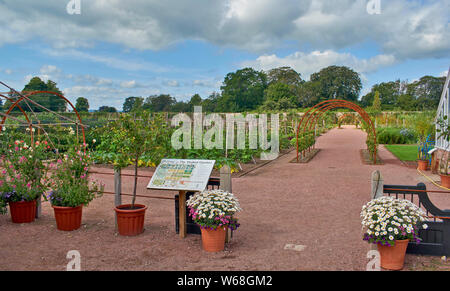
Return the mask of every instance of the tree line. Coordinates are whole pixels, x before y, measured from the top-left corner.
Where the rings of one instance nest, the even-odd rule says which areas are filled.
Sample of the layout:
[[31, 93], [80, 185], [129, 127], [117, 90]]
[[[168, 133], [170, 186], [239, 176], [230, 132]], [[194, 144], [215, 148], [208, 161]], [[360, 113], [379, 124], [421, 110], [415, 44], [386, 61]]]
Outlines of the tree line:
[[[369, 93], [359, 98], [362, 88], [362, 84], [359, 74], [350, 68], [343, 66], [329, 66], [311, 75], [309, 81], [305, 81], [300, 74], [290, 67], [281, 67], [272, 69], [268, 71], [258, 71], [252, 68], [245, 68], [226, 74], [219, 92], [214, 92], [204, 99], [198, 94], [194, 94], [189, 101], [178, 101], [169, 94], [154, 95], [147, 97], [133, 96], [126, 98], [122, 108], [122, 112], [135, 112], [145, 110], [153, 112], [192, 112], [195, 106], [201, 105], [206, 112], [280, 111], [311, 107], [323, 101], [333, 99], [342, 99], [354, 102], [365, 108], [371, 108], [375, 102], [378, 110], [395, 110], [414, 111], [433, 110], [437, 109], [443, 87], [445, 83], [445, 77], [422, 76], [419, 80], [411, 82], [399, 80], [381, 83], [374, 85]], [[44, 106], [55, 111], [66, 111], [67, 107], [64, 101], [51, 98], [49, 94], [39, 94], [32, 97], [35, 101]], [[54, 82], [50, 80], [46, 83], [37, 77], [33, 77], [25, 87], [23, 91], [46, 90], [61, 93]], [[76, 101], [75, 108], [81, 112], [89, 112], [89, 103], [87, 98], [79, 97]], [[102, 106], [97, 110], [103, 112], [118, 112], [116, 108], [109, 106]], [[38, 112], [44, 109], [31, 105], [33, 110]], [[3, 107], [8, 108], [8, 100]]]

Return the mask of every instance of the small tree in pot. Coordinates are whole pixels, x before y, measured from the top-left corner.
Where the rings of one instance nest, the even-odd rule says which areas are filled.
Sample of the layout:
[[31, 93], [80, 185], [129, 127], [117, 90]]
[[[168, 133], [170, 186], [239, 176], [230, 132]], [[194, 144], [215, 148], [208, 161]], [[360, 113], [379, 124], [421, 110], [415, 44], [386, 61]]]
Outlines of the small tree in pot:
[[137, 235], [143, 232], [145, 213], [147, 206], [140, 204], [136, 204], [139, 159], [145, 152], [147, 157], [150, 155], [153, 163], [158, 164], [165, 153], [164, 143], [168, 141], [166, 138], [169, 131], [166, 123], [161, 114], [153, 114], [149, 116], [142, 113], [138, 113], [135, 115], [123, 114], [115, 121], [108, 126], [102, 138], [102, 143], [97, 147], [101, 150], [114, 153], [112, 160], [116, 170], [120, 170], [131, 164], [134, 166], [134, 181], [133, 194], [131, 204], [124, 204], [115, 207], [119, 234], [129, 236]]

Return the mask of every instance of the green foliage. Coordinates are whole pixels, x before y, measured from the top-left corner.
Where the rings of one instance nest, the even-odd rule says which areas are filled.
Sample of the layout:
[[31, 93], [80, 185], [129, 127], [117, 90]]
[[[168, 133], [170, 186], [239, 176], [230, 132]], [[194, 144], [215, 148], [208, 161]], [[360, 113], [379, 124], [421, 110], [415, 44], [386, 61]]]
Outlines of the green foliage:
[[77, 207], [81, 205], [87, 206], [94, 198], [100, 197], [103, 193], [104, 186], [94, 181], [88, 181], [89, 169], [92, 163], [92, 159], [86, 148], [77, 146], [68, 150], [66, 154], [58, 160], [55, 164], [51, 163], [49, 168], [54, 168], [54, 172], [51, 178], [51, 185], [52, 191], [44, 198], [52, 203], [51, 204], [55, 206], [72, 207]]
[[361, 81], [358, 73], [347, 67], [343, 66], [330, 66], [323, 69], [317, 73], [312, 74], [310, 78], [311, 82], [319, 82], [319, 86], [321, 95], [323, 100], [338, 99], [342, 99], [355, 102], [358, 99], [360, 91], [362, 87]]
[[372, 109], [375, 114], [379, 114], [381, 111], [381, 104], [380, 95], [378, 91], [376, 91], [375, 94], [372, 106]]
[[271, 83], [265, 91], [265, 101], [261, 108], [268, 110], [285, 110], [291, 108], [296, 108], [296, 96], [292, 89], [287, 85], [283, 83]]
[[293, 69], [289, 67], [278, 67], [280, 68], [275, 68], [268, 71], [267, 74], [267, 80], [269, 84], [269, 85], [275, 83], [281, 83], [286, 85], [292, 90], [294, 90], [304, 82], [301, 77], [301, 74], [297, 72]]
[[[55, 95], [47, 93], [41, 93], [28, 97], [33, 101], [53, 111], [64, 112], [66, 111], [67, 105], [66, 101]], [[29, 82], [24, 88], [23, 91], [51, 91], [62, 95], [62, 93], [56, 85], [56, 83], [50, 80], [47, 81], [47, 83], [43, 82], [39, 77], [33, 77]], [[28, 101], [28, 105], [25, 101], [21, 101], [19, 104], [23, 109], [24, 111], [28, 111], [41, 112], [46, 111], [45, 109]], [[5, 102], [5, 107], [8, 108], [13, 104], [9, 100]], [[15, 107], [14, 111], [19, 111], [18, 107]], [[10, 98], [14, 96], [14, 94], [10, 94]], [[23, 95], [29, 94], [24, 92]]]
[[0, 213], [5, 213], [5, 206], [8, 202], [29, 201], [34, 200], [46, 191], [48, 185], [45, 179], [47, 171], [43, 161], [48, 150], [47, 142], [37, 142], [32, 146], [28, 145], [23, 141], [18, 140], [8, 146], [4, 154], [1, 158], [2, 171], [0, 177], [0, 206]]
[[403, 133], [402, 134], [402, 129], [398, 128], [394, 128], [388, 127], [386, 128], [377, 128], [377, 139], [379, 144], [408, 144], [415, 143], [415, 135], [409, 136]]
[[140, 97], [130, 97], [126, 98], [124, 103], [123, 106], [123, 112], [133, 112], [141, 110], [144, 102], [144, 98]]
[[117, 112], [117, 109], [115, 107], [107, 106], [103, 106], [99, 107], [98, 111], [101, 112], [106, 112], [113, 113]]
[[241, 112], [255, 109], [263, 103], [264, 91], [267, 86], [267, 77], [265, 73], [256, 71], [251, 68], [245, 68], [235, 72], [227, 74], [224, 80], [223, 85], [221, 88], [222, 92], [222, 97], [218, 103], [218, 111], [225, 112]]
[[77, 98], [75, 107], [78, 112], [88, 112], [89, 110], [89, 104], [88, 99], [87, 99], [83, 97], [78, 97], [80, 98]]

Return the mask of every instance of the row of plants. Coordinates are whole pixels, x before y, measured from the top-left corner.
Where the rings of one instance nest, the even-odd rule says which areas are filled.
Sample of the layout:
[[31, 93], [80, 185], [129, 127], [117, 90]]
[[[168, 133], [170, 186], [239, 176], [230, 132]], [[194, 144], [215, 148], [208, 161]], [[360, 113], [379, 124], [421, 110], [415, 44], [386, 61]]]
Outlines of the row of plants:
[[[86, 145], [70, 148], [64, 153], [56, 153], [52, 150], [47, 141], [37, 142], [30, 146], [24, 141], [16, 140], [5, 152], [1, 157], [0, 196], [0, 212], [4, 214], [9, 206], [13, 223], [29, 223], [35, 221], [37, 201], [42, 195], [46, 201], [50, 202], [54, 210], [58, 230], [70, 231], [78, 229], [81, 225], [82, 213], [83, 206], [87, 206], [91, 201], [103, 194], [104, 185], [89, 179], [89, 170], [94, 160]], [[131, 204], [120, 205], [115, 208], [119, 234], [129, 236], [137, 235], [143, 232], [144, 217], [147, 206], [136, 203], [137, 178], [138, 160], [144, 152], [153, 152], [152, 160], [159, 161], [166, 152], [158, 150], [165, 138], [166, 130], [162, 124], [162, 120], [159, 115], [146, 122], [123, 114], [114, 124], [114, 133], [109, 140], [116, 151], [114, 167], [119, 170], [127, 166], [130, 160], [134, 162], [135, 176], [132, 200]], [[227, 228], [236, 229], [239, 224], [233, 215], [241, 210], [237, 198], [231, 193], [218, 190], [200, 192], [194, 195], [188, 202], [193, 219], [202, 227], [202, 240], [205, 250], [215, 252], [223, 250], [224, 238]], [[219, 242], [218, 246], [207, 243], [208, 238], [217, 235], [223, 238], [222, 242], [214, 238], [213, 242]]]
[[[31, 145], [22, 140], [18, 140], [8, 146], [6, 151], [1, 155], [0, 196], [0, 213], [5, 214], [9, 204], [12, 222], [17, 223], [27, 223], [35, 221], [37, 200], [42, 197], [51, 203], [55, 213], [57, 227], [61, 230], [71, 230], [78, 229], [81, 224], [81, 210], [83, 205], [88, 205], [93, 199], [102, 195], [104, 186], [88, 179], [88, 172], [93, 160], [87, 152], [85, 146], [69, 148], [64, 154], [58, 154], [53, 151], [47, 141], [37, 141]], [[66, 213], [74, 214], [78, 219], [71, 219]]]

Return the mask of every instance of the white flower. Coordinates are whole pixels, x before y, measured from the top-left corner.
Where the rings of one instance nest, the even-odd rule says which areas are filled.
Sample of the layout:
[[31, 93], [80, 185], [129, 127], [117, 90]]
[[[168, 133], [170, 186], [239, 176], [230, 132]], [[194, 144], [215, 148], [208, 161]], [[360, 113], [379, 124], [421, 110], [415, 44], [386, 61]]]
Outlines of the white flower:
[[427, 229], [428, 227], [428, 225], [427, 224], [423, 224], [422, 227], [423, 229]]

